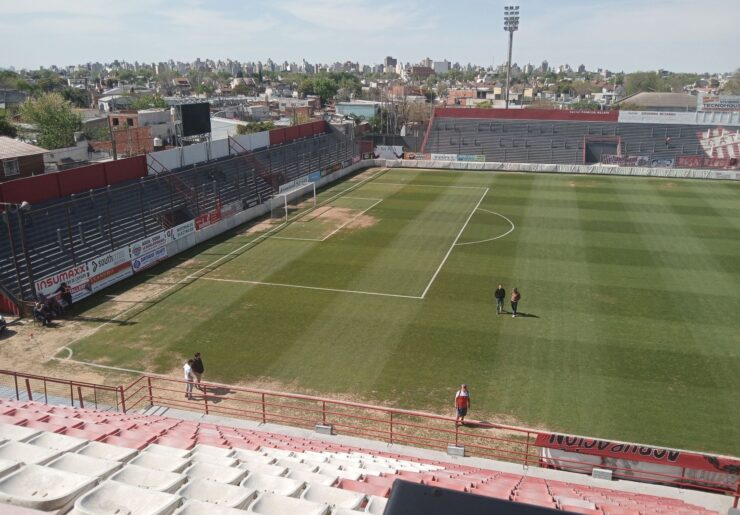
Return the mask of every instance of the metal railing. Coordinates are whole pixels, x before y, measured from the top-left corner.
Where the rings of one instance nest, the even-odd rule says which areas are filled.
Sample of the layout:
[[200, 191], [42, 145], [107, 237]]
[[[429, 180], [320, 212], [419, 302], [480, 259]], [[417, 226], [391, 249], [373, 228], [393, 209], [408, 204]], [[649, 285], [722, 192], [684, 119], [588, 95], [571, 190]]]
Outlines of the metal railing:
[[[15, 399], [51, 403], [68, 403], [74, 407], [117, 410], [124, 413], [134, 410], [142, 411], [153, 406], [201, 412], [205, 414], [252, 420], [304, 428], [313, 428], [318, 424], [331, 426], [334, 434], [350, 435], [385, 442], [446, 451], [452, 445], [464, 448], [465, 454], [516, 463], [522, 465], [557, 469], [589, 474], [594, 465], [563, 456], [547, 457], [536, 442], [539, 430], [494, 423], [468, 421], [465, 426], [457, 426], [453, 417], [306, 395], [279, 392], [207, 382], [194, 383], [170, 377], [148, 374], [140, 376], [127, 386], [110, 386], [4, 370], [0, 370], [0, 386], [14, 393]], [[740, 499], [740, 479], [723, 481], [711, 474], [712, 479], [700, 479], [653, 470], [638, 470], [621, 460], [603, 460], [599, 468], [611, 469], [615, 478], [699, 489], [733, 496], [735, 507]], [[189, 383], [192, 387], [191, 395], [186, 394]]]

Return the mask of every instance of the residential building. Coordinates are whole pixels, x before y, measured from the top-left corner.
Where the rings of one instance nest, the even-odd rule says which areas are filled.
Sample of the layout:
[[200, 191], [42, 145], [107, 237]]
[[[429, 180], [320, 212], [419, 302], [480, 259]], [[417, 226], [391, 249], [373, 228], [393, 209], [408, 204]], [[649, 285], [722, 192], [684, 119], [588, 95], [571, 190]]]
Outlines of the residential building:
[[43, 156], [48, 150], [4, 136], [0, 136], [0, 181], [4, 181], [44, 173], [45, 168]]

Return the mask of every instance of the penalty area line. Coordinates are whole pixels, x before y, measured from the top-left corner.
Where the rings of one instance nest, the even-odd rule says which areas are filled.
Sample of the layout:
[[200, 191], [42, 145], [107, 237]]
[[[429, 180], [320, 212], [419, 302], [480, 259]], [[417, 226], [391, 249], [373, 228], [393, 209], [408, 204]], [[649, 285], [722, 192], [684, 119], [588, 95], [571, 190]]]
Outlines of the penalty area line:
[[377, 296], [420, 300], [424, 297], [417, 296], [377, 292], [373, 292], [357, 290], [340, 289], [290, 284], [247, 280], [227, 279], [208, 277], [201, 277], [201, 280], [247, 284], [302, 289], [332, 292], [359, 294], [373, 296]]

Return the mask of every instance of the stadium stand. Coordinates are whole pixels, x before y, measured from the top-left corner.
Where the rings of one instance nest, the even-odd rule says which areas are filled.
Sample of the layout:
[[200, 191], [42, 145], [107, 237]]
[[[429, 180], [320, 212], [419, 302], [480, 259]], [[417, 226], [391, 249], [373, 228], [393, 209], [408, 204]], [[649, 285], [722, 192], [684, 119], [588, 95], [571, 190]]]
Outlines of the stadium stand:
[[355, 153], [353, 139], [333, 129], [328, 133], [289, 142], [255, 152], [232, 146], [233, 155], [197, 166], [172, 171], [164, 170], [158, 174], [33, 205], [28, 212], [6, 210], [4, 216], [8, 237], [0, 239], [0, 289], [13, 298], [30, 301], [35, 299], [30, 277], [36, 280], [85, 263], [101, 255], [142, 239], [230, 203], [241, 203], [240, 209], [266, 201], [276, 192], [279, 185], [303, 175], [328, 168], [351, 159]]
[[435, 116], [425, 141], [424, 153], [483, 155], [487, 161], [562, 164], [579, 164], [599, 162], [600, 153], [595, 156], [588, 156], [583, 144], [587, 141], [602, 141], [612, 147], [612, 154], [645, 156], [647, 160], [674, 159], [680, 156], [695, 156], [736, 159], [740, 157], [740, 136], [736, 128], [725, 128], [712, 125], [696, 125], [633, 123], [619, 123], [615, 120], [601, 121], [597, 118], [578, 120], [566, 120], [538, 119], [539, 113], [533, 112], [530, 119], [526, 119], [526, 111], [516, 119], [474, 117], [475, 113], [465, 113], [466, 117], [456, 117], [453, 109], [448, 109]]
[[487, 468], [413, 456], [218, 423], [136, 413], [105, 412], [36, 402], [0, 399], [0, 501], [3, 513], [65, 512], [72, 508], [74, 514], [137, 513], [213, 513], [312, 514], [382, 513], [398, 480], [576, 513], [593, 514], [714, 513], [718, 511], [676, 498], [495, 470], [496, 461]]

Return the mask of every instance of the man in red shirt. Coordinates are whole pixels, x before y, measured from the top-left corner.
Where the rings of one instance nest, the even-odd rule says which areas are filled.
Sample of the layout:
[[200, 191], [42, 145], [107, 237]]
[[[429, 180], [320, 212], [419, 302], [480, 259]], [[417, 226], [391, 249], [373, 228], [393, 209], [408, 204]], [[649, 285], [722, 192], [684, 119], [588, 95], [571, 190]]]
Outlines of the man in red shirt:
[[457, 392], [455, 396], [456, 418], [456, 426], [458, 423], [464, 425], [464, 419], [471, 404], [470, 399], [470, 395], [466, 384], [462, 384], [461, 389]]

